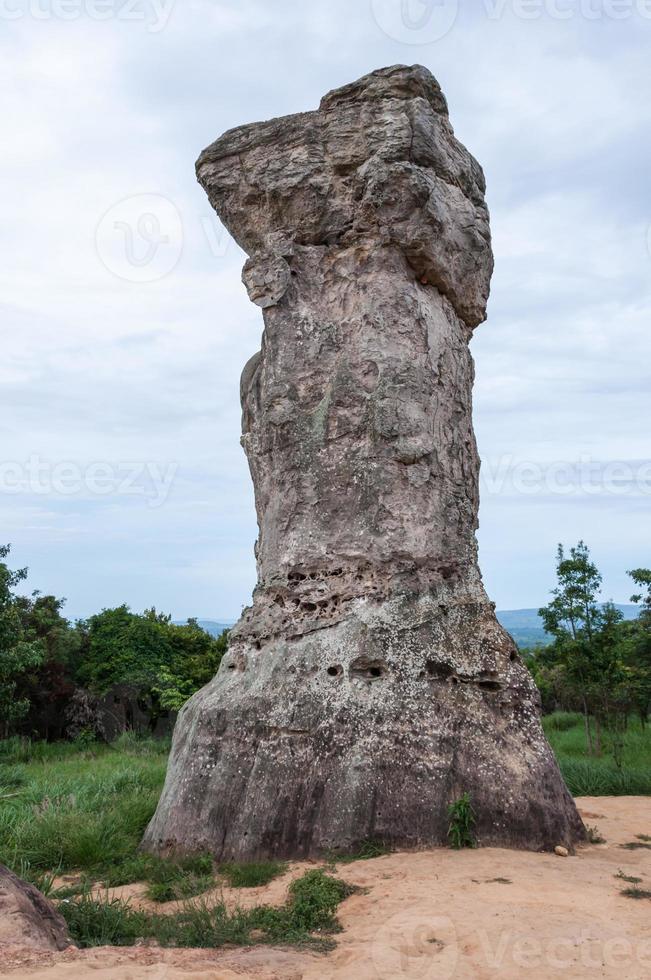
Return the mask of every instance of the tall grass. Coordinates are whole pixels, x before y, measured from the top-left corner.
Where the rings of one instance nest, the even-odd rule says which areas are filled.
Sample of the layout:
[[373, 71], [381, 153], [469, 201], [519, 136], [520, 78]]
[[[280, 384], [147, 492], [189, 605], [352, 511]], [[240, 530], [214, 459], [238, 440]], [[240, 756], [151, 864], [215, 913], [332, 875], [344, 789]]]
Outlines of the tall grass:
[[623, 795], [651, 795], [651, 728], [644, 729], [638, 719], [631, 718], [624, 739], [621, 768], [616, 765], [608, 732], [604, 734], [602, 756], [589, 756], [583, 718], [580, 714], [558, 712], [543, 719], [543, 726], [556, 755], [563, 775], [570, 792], [576, 796]]
[[[0, 861], [54, 897], [86, 892], [94, 881], [111, 888], [137, 881], [147, 883], [146, 897], [158, 902], [180, 901], [202, 894], [216, 885], [212, 858], [207, 855], [193, 855], [175, 860], [161, 859], [138, 850], [146, 826], [155, 809], [164, 778], [169, 745], [128, 735], [109, 746], [97, 744], [90, 747], [64, 743], [51, 744], [18, 739], [0, 742]], [[287, 868], [280, 861], [255, 864], [228, 864], [221, 869], [222, 877], [236, 888], [265, 884]], [[70, 872], [80, 873], [79, 883], [56, 890], [52, 876]], [[106, 911], [106, 919], [109, 924], [117, 906]]]
[[68, 872], [82, 870], [99, 874], [133, 859], [145, 828], [154, 811], [160, 792], [166, 768], [166, 747], [155, 743], [136, 747], [132, 745], [99, 746], [83, 751], [68, 743], [33, 743], [10, 740], [0, 746], [0, 861], [16, 870]]

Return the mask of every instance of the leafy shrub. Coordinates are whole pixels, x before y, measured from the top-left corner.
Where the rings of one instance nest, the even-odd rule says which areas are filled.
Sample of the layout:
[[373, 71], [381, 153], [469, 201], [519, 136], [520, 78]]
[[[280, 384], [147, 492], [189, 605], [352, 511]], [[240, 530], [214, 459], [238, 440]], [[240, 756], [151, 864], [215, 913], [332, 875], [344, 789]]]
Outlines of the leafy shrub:
[[78, 687], [72, 696], [65, 710], [66, 730], [69, 738], [73, 740], [79, 747], [84, 748], [96, 741], [105, 739], [105, 731], [99, 706], [99, 700], [87, 690]]
[[464, 793], [459, 799], [448, 806], [448, 814], [449, 820], [448, 837], [451, 847], [457, 849], [477, 846], [474, 835], [475, 815], [468, 793]]
[[586, 825], [586, 832], [589, 843], [594, 844], [601, 844], [606, 843], [606, 839], [602, 836], [598, 828], [595, 826]]
[[325, 874], [322, 869], [315, 869], [308, 872], [291, 884], [289, 891], [290, 898], [289, 903], [290, 917], [294, 928], [308, 932], [319, 930], [328, 931], [337, 931], [338, 925], [335, 916], [336, 909], [343, 900], [356, 891], [355, 887], [341, 880]]

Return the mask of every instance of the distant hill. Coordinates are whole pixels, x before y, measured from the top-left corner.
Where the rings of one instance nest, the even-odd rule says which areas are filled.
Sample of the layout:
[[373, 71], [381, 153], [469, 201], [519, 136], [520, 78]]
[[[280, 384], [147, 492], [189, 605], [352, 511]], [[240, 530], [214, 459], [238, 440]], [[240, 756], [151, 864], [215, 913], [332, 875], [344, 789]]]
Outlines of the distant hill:
[[[204, 619], [198, 619], [197, 621], [200, 627], [213, 636], [218, 637], [226, 630], [231, 628], [234, 624], [233, 622], [221, 622]], [[175, 625], [185, 625], [186, 621], [175, 621]]]
[[[544, 630], [537, 609], [521, 609], [515, 610], [497, 611], [496, 615], [501, 625], [512, 635], [518, 646], [522, 647], [548, 643], [552, 640]], [[616, 608], [620, 610], [627, 621], [637, 618], [639, 611], [639, 607], [634, 605], [626, 605], [616, 604]]]

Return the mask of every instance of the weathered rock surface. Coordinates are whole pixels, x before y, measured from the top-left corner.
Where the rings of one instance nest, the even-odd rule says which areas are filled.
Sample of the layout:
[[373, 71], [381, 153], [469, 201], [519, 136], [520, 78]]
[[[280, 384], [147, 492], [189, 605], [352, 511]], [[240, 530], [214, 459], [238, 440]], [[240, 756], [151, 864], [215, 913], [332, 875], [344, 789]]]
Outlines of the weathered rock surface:
[[324, 97], [319, 110], [234, 129], [201, 153], [197, 174], [219, 216], [249, 255], [243, 277], [251, 299], [264, 309], [263, 349], [246, 365], [242, 378], [243, 438], [256, 493], [258, 583], [252, 604], [233, 631], [230, 648], [215, 679], [189, 701], [178, 719], [165, 789], [144, 841], [151, 850], [208, 849], [221, 858], [304, 855], [330, 848], [348, 849], [371, 837], [408, 847], [447, 841], [447, 805], [467, 790], [472, 796], [480, 842], [552, 850], [560, 841], [570, 846], [585, 833], [541, 728], [538, 694], [510, 636], [500, 627], [482, 585], [476, 553], [479, 463], [470, 416], [474, 365], [468, 347], [473, 330], [485, 317], [493, 262], [482, 168], [454, 137], [444, 95], [425, 68], [399, 66], [381, 70]]
[[37, 888], [19, 878], [7, 868], [0, 864], [0, 946], [9, 945], [44, 950], [64, 950], [72, 944], [65, 921], [55, 908]]

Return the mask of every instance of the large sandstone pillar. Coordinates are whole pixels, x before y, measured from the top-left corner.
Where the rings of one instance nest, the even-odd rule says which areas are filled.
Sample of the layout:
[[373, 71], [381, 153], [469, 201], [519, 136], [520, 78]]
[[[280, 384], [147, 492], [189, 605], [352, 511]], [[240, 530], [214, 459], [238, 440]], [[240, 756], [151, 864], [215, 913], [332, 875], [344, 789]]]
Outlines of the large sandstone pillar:
[[444, 95], [426, 68], [399, 66], [378, 71], [324, 97], [319, 110], [237, 128], [203, 151], [197, 165], [198, 178], [223, 222], [249, 256], [243, 277], [251, 299], [265, 310], [262, 349], [246, 366], [242, 375], [243, 441], [254, 483], [259, 530], [257, 548], [258, 582], [252, 604], [232, 632], [230, 649], [213, 681], [192, 698], [179, 716], [165, 788], [145, 841], [150, 850], [209, 850], [222, 859], [307, 855], [376, 838], [404, 847], [445, 843], [448, 803], [470, 792], [481, 843], [540, 849], [581, 839], [584, 830], [541, 728], [538, 695], [510, 637], [501, 629], [482, 585], [476, 551], [479, 464], [471, 420], [473, 364], [468, 346], [474, 328], [484, 320], [493, 264], [483, 170], [453, 135]]

